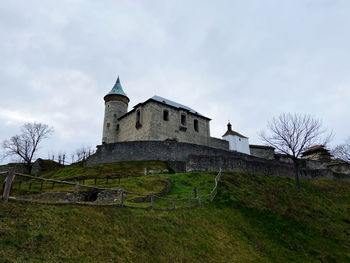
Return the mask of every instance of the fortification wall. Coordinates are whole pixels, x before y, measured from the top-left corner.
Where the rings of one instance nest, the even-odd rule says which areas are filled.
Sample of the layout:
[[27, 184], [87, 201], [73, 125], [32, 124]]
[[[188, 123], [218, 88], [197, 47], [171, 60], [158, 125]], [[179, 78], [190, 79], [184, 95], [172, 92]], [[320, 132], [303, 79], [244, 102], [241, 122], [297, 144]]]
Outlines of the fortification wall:
[[[123, 142], [110, 144], [98, 145], [96, 153], [87, 159], [85, 165], [90, 166], [97, 164], [125, 161], [160, 160], [168, 162], [170, 168], [176, 172], [195, 171], [218, 171], [221, 167], [224, 171], [245, 172], [277, 176], [281, 176], [294, 177], [294, 170], [292, 164], [281, 162], [274, 160], [269, 160], [241, 153], [214, 148], [193, 144], [170, 141], [133, 141], [129, 142]], [[328, 169], [318, 169], [316, 170], [306, 169], [301, 170], [301, 178], [327, 178], [348, 181], [350, 181], [350, 176], [333, 172]]]
[[109, 144], [99, 145], [95, 154], [89, 157], [86, 161], [86, 165], [89, 166], [101, 163], [105, 163], [125, 161], [157, 160], [164, 161], [186, 161], [190, 155], [197, 155], [216, 156], [225, 155], [232, 156], [230, 155], [244, 156], [246, 155], [236, 152], [232, 152], [206, 146], [194, 144], [177, 142], [175, 141], [130, 141], [128, 142], [122, 142]]
[[209, 137], [209, 147], [210, 147], [226, 150], [226, 151], [229, 150], [229, 143], [228, 141], [213, 137]]

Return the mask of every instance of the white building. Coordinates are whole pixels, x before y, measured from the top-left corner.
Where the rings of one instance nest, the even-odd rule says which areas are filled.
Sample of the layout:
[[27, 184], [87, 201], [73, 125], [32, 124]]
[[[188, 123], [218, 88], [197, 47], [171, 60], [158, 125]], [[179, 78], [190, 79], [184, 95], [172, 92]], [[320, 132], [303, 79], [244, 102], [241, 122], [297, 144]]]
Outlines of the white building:
[[226, 132], [222, 137], [225, 140], [229, 142], [229, 150], [234, 151], [241, 152], [246, 154], [250, 154], [249, 144], [249, 140], [248, 137], [246, 137], [237, 132], [232, 130], [232, 126], [229, 122], [227, 126], [228, 128]]

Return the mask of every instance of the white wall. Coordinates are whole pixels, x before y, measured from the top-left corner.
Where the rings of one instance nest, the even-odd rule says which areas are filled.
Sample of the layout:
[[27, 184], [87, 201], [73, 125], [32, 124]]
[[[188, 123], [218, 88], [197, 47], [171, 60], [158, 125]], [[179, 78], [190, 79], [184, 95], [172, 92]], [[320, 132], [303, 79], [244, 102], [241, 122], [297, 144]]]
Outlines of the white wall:
[[232, 151], [236, 151], [241, 152], [246, 154], [250, 154], [249, 144], [249, 140], [248, 138], [244, 138], [234, 135], [226, 135], [228, 136], [224, 136], [223, 139], [229, 141], [229, 149]]

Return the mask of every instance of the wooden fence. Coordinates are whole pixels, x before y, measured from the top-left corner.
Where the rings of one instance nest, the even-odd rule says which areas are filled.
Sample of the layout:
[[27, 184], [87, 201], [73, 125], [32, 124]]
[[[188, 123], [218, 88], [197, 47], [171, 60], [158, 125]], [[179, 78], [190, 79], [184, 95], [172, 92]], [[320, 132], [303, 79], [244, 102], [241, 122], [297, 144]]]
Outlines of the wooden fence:
[[[77, 182], [64, 181], [37, 177], [21, 173], [5, 172], [0, 172], [0, 176], [5, 176], [2, 185], [2, 200], [7, 201], [9, 200], [14, 201], [56, 205], [70, 204], [98, 206], [115, 206], [135, 208], [141, 208], [162, 209], [164, 210], [182, 208], [188, 208], [202, 205], [203, 200], [209, 199], [212, 203], [217, 194], [218, 188], [218, 184], [221, 178], [221, 168], [215, 178], [215, 185], [208, 195], [197, 195], [197, 192], [195, 188], [194, 197], [174, 198], [166, 198], [152, 193], [148, 194], [134, 192], [125, 190], [122, 188], [114, 188], [98, 187], [90, 185], [81, 184]], [[32, 186], [32, 180], [40, 181], [40, 192], [42, 192], [44, 183], [51, 184], [52, 189], [59, 184], [68, 185], [74, 187], [74, 198], [70, 201], [58, 202], [42, 201], [11, 196], [11, 191], [16, 177], [25, 178], [26, 181], [19, 181], [18, 185], [20, 190], [22, 182], [27, 182], [28, 189], [31, 190]], [[78, 197], [79, 189], [85, 189], [83, 188], [101, 192], [102, 191], [114, 192], [118, 196], [119, 202], [108, 203], [88, 202], [84, 202], [78, 201]], [[138, 206], [131, 204], [132, 202], [126, 202], [125, 197], [128, 196], [140, 196], [144, 200], [143, 204]], [[159, 202], [170, 202], [170, 206], [164, 207], [164, 204], [156, 205], [155, 200], [163, 200]], [[178, 206], [179, 203], [187, 203], [187, 205]]]

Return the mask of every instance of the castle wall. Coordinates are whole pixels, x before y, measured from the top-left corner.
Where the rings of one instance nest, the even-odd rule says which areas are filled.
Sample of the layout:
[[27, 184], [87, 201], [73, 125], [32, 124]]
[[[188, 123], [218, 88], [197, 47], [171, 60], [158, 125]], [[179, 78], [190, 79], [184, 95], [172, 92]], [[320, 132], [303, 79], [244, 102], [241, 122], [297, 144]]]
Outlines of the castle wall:
[[127, 112], [128, 104], [122, 101], [118, 100], [111, 100], [105, 102], [105, 114], [104, 118], [103, 131], [102, 142], [105, 143], [112, 143], [117, 141], [117, 132], [118, 118], [125, 114]]
[[274, 149], [270, 147], [257, 146], [253, 145], [249, 145], [250, 153], [253, 157], [254, 156], [261, 158], [268, 159], [272, 160], [275, 159], [274, 154]]
[[[139, 141], [150, 140], [151, 136], [150, 132], [151, 126], [152, 114], [149, 104], [144, 105], [139, 107], [133, 112], [129, 114], [125, 117], [119, 120], [119, 124], [120, 124], [117, 137], [117, 142], [130, 141]], [[140, 126], [136, 126], [137, 114], [138, 109], [140, 112]]]
[[[174, 140], [182, 142], [192, 143], [202, 145], [208, 145], [208, 141], [210, 136], [209, 124], [209, 120], [182, 110], [178, 110], [163, 104], [152, 102], [148, 103], [138, 107], [132, 112], [125, 117], [121, 118], [119, 122], [120, 126], [117, 139], [118, 142], [128, 141], [149, 140], [157, 140], [161, 141], [168, 140]], [[137, 111], [140, 110], [140, 127], [136, 128]], [[186, 124], [181, 126], [181, 114], [185, 114], [186, 118]], [[168, 111], [168, 120], [163, 120], [163, 112], [164, 110]], [[197, 132], [195, 129], [194, 124], [194, 120], [197, 120], [198, 126]], [[214, 145], [218, 145], [222, 148], [225, 147], [223, 143], [218, 142]]]
[[[294, 177], [294, 169], [292, 164], [285, 163], [274, 160], [268, 160], [233, 151], [227, 151], [200, 145], [184, 143], [180, 143], [172, 141], [135, 141], [131, 142], [123, 142], [111, 144], [106, 144], [98, 146], [96, 153], [88, 158], [85, 165], [90, 166], [98, 164], [125, 161], [139, 161], [154, 160], [167, 161], [175, 171], [179, 172], [188, 171], [217, 171], [221, 168], [223, 171], [246, 172], [269, 175]], [[339, 180], [350, 181], [350, 175], [339, 174], [326, 169], [311, 170], [309, 169], [303, 169], [301, 178], [330, 178]]]
[[209, 147], [211, 147], [225, 150], [229, 150], [229, 143], [228, 141], [213, 137], [209, 137]]

